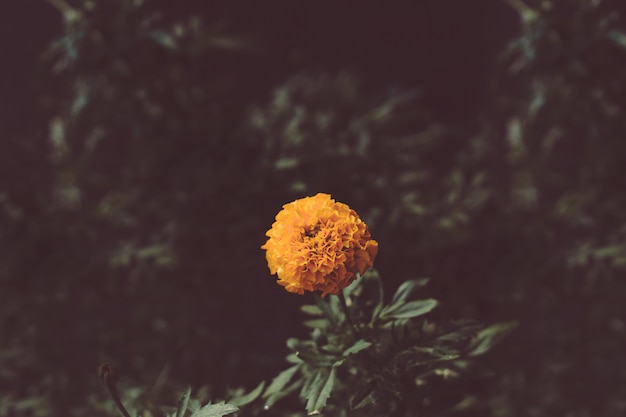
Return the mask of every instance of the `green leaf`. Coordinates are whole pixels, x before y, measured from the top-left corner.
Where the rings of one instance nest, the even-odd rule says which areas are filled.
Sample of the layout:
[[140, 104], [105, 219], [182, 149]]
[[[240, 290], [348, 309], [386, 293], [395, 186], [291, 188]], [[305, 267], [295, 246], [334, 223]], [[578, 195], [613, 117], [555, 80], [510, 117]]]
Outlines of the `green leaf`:
[[413, 346], [398, 353], [394, 356], [391, 362], [391, 368], [401, 367], [401, 369], [410, 370], [426, 365], [431, 365], [437, 363], [454, 361], [461, 356], [455, 352], [447, 352], [442, 349], [426, 347]]
[[188, 407], [189, 400], [190, 398], [191, 389], [189, 386], [185, 391], [179, 402], [179, 405], [176, 413], [176, 417], [183, 417]]
[[293, 364], [297, 364], [299, 365], [303, 363], [302, 359], [299, 358], [296, 353], [292, 353], [287, 356], [286, 359], [287, 362]]
[[379, 316], [384, 319], [384, 318], [388, 318], [388, 314], [390, 313], [401, 306], [406, 303], [403, 301], [397, 303], [386, 306], [381, 310]]
[[336, 326], [340, 322], [343, 320], [343, 314], [340, 307], [338, 297], [332, 296], [328, 297], [328, 302], [316, 295], [315, 300], [316, 304], [320, 309], [332, 325]]
[[343, 356], [346, 357], [352, 354], [358, 353], [359, 352], [370, 347], [373, 343], [360, 339], [351, 346], [348, 348], [343, 352]]
[[609, 40], [610, 39], [616, 44], [623, 48], [626, 48], [626, 35], [623, 33], [616, 30], [613, 30], [608, 33]]
[[429, 278], [423, 278], [419, 279], [408, 280], [401, 284], [395, 293], [390, 303], [392, 305], [402, 301], [406, 301], [410, 295], [411, 295], [418, 289], [424, 286], [429, 282]]
[[355, 305], [355, 310], [363, 313], [365, 317], [369, 317], [368, 321], [372, 322], [377, 318], [382, 306], [384, 297], [382, 283], [378, 273], [374, 270], [369, 270], [361, 277], [343, 291], [349, 306]]
[[308, 364], [314, 367], [327, 367], [333, 365], [337, 358], [336, 356], [324, 354], [315, 349], [308, 346], [302, 346], [302, 350], [296, 352], [298, 357]]
[[475, 337], [476, 333], [480, 331], [484, 326], [468, 320], [459, 320], [453, 323], [457, 327], [450, 330], [445, 333], [440, 333], [437, 337], [438, 342], [445, 344], [457, 344], [467, 340]]
[[366, 405], [367, 403], [366, 399], [370, 398], [370, 402], [371, 400], [370, 395], [373, 391], [376, 385], [375, 381], [370, 381], [367, 385], [360, 390], [351, 398], [350, 403], [350, 408], [354, 410], [355, 409], [360, 408]]
[[286, 385], [292, 378], [298, 369], [299, 369], [300, 365], [295, 365], [289, 368], [288, 368], [280, 373], [275, 377], [267, 388], [262, 397], [268, 397], [273, 394], [281, 392]]
[[391, 318], [395, 319], [412, 318], [428, 313], [436, 307], [438, 303], [436, 299], [428, 299], [424, 300], [418, 300], [407, 302], [400, 302], [387, 307], [381, 311], [380, 318]]
[[231, 50], [253, 50], [254, 46], [249, 40], [243, 37], [225, 36], [214, 36], [208, 39], [208, 40], [213, 47], [222, 49]]
[[317, 328], [319, 329], [326, 328], [330, 325], [329, 324], [328, 320], [324, 319], [315, 319], [311, 320], [307, 320], [302, 323], [306, 327], [313, 328], [313, 329]]
[[306, 314], [312, 315], [315, 316], [319, 316], [323, 315], [323, 313], [319, 306], [315, 305], [301, 305], [300, 310]]
[[293, 383], [280, 391], [274, 393], [270, 395], [268, 395], [266, 401], [264, 405], [264, 409], [267, 410], [271, 407], [278, 401], [283, 398], [287, 396], [299, 388], [302, 384], [302, 380], [298, 380]]
[[263, 390], [265, 386], [265, 382], [263, 381], [253, 390], [247, 394], [237, 397], [233, 398], [228, 402], [232, 405], [240, 407], [248, 404], [252, 402], [258, 398]]
[[239, 410], [236, 406], [230, 404], [226, 404], [225, 402], [214, 404], [209, 404], [194, 412], [190, 417], [222, 417], [226, 415], [231, 414]]
[[352, 293], [357, 292], [360, 290], [365, 279], [365, 275], [361, 275], [357, 271], [356, 278], [349, 286], [345, 287], [342, 291], [347, 300], [349, 298], [354, 294]]
[[309, 415], [315, 415], [320, 414], [328, 399], [329, 398], [333, 388], [336, 375], [335, 367], [329, 368], [322, 368], [318, 370], [306, 394], [307, 403], [306, 405], [306, 409]]
[[292, 168], [296, 167], [299, 163], [300, 162], [298, 158], [290, 157], [279, 158], [275, 163], [275, 169], [278, 170], [283, 170]]
[[345, 360], [351, 355], [359, 352], [370, 347], [372, 343], [361, 339], [351, 346], [345, 350], [340, 358], [334, 361], [333, 366], [338, 366], [342, 365]]
[[299, 395], [302, 399], [307, 399], [312, 385], [318, 375], [317, 375], [320, 369], [321, 368], [316, 368], [318, 369], [312, 369], [312, 373], [305, 374], [302, 385]]
[[488, 351], [492, 346], [517, 327], [518, 323], [516, 322], [501, 322], [490, 326], [478, 332], [471, 344], [471, 349], [470, 356], [478, 356]]
[[188, 409], [192, 411], [192, 413], [196, 410], [200, 409], [201, 407], [201, 402], [196, 398], [190, 398], [188, 406]]
[[167, 49], [174, 50], [178, 48], [178, 45], [174, 37], [167, 33], [160, 31], [153, 31], [151, 34], [152, 38], [159, 44]]
[[296, 351], [300, 342], [297, 338], [293, 338], [293, 337], [287, 339], [286, 344], [289, 349], [293, 351]]

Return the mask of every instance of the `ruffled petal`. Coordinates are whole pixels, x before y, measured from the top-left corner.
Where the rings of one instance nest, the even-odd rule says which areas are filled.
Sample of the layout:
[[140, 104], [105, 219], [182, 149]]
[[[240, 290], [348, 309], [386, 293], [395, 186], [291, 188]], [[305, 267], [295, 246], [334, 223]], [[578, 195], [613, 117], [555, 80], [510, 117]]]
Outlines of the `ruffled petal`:
[[372, 239], [366, 224], [361, 220], [355, 211], [345, 204], [336, 202], [328, 194], [320, 193], [312, 197], [307, 197], [284, 205], [282, 209], [277, 215], [271, 229], [266, 234], [269, 239], [261, 248], [265, 250], [270, 273], [278, 275], [278, 283], [288, 291], [302, 295], [306, 291], [320, 291], [323, 297], [327, 294], [337, 294], [356, 279], [356, 273], [363, 274], [367, 268], [371, 268], [378, 251], [378, 243]]

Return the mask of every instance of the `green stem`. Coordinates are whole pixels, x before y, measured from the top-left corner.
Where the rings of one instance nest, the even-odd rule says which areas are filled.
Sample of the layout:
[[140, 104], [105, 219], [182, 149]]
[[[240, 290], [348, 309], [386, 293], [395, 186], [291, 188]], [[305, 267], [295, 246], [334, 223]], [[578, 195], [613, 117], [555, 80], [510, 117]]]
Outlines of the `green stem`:
[[98, 368], [98, 373], [107, 390], [111, 396], [115, 403], [118, 408], [124, 417], [131, 417], [122, 402], [116, 387], [117, 374], [117, 370], [109, 363], [104, 363]]
[[344, 314], [350, 330], [352, 334], [355, 339], [360, 339], [360, 333], [358, 329], [354, 324], [344, 295], [342, 290], [338, 295]]
[[117, 407], [124, 416], [125, 417], [131, 417], [130, 415], [123, 404], [120, 398], [115, 384], [114, 383], [108, 384], [107, 382], [106, 386]]

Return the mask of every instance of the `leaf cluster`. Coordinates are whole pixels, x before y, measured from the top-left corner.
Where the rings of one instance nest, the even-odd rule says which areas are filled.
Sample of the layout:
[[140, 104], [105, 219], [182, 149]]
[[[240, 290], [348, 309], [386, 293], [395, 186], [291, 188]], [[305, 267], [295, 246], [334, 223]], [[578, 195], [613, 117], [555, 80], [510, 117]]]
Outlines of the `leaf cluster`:
[[[477, 402], [467, 384], [459, 384], [488, 374], [475, 363], [474, 358], [487, 352], [517, 325], [512, 322], [485, 326], [469, 320], [455, 320], [439, 323], [424, 318], [439, 304], [436, 300], [418, 298], [421, 289], [428, 283], [428, 278], [405, 281], [385, 304], [380, 277], [376, 271], [370, 270], [336, 296], [315, 297], [315, 304], [301, 306], [301, 311], [309, 317], [303, 324], [311, 330], [309, 339], [288, 338], [287, 346], [291, 352], [286, 359], [290, 365], [268, 383], [263, 381], [250, 391], [232, 390], [227, 401], [202, 405], [209, 394], [206, 389], [200, 389], [193, 398], [188, 387], [178, 401], [177, 407], [164, 406], [158, 399], [166, 384], [167, 372], [159, 377], [150, 392], [134, 389], [125, 389], [122, 403], [130, 404], [131, 414], [171, 417], [220, 417], [232, 414], [257, 416], [271, 410], [274, 415], [297, 416], [303, 401], [307, 415], [326, 413], [343, 417], [355, 412], [365, 416], [387, 415], [392, 416], [431, 415], [443, 416], [475, 409]], [[289, 404], [287, 399], [299, 399]], [[122, 404], [124, 415], [128, 413]]]
[[[411, 415], [420, 410], [436, 410], [443, 413], [447, 410], [464, 408], [471, 393], [461, 391], [453, 383], [472, 374], [479, 375], [472, 362], [472, 357], [485, 353], [503, 336], [515, 327], [514, 323], [501, 323], [488, 327], [466, 320], [458, 320], [438, 324], [423, 317], [437, 306], [437, 300], [417, 298], [418, 290], [427, 283], [426, 279], [406, 281], [398, 288], [389, 303], [385, 303], [380, 279], [376, 271], [370, 271], [348, 287], [338, 296], [316, 297], [315, 304], [302, 306], [302, 311], [311, 318], [304, 321], [304, 325], [311, 329], [310, 338], [305, 340], [291, 338], [286, 343], [292, 353], [286, 359], [292, 365], [277, 375], [265, 389], [261, 385], [254, 391], [262, 402], [264, 409], [273, 409], [275, 404], [286, 397], [298, 396], [302, 400], [309, 415], [321, 414], [327, 407], [333, 415], [342, 415], [358, 408], [360, 415]], [[444, 397], [437, 397], [441, 392], [448, 392]]]

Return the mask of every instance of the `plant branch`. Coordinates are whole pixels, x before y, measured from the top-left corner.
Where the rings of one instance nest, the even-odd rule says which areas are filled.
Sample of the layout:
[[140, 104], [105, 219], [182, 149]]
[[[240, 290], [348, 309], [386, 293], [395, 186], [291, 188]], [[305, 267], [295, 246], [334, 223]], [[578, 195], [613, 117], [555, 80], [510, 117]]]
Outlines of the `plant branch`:
[[535, 10], [529, 6], [522, 0], [502, 0], [505, 2], [516, 11], [517, 11], [523, 20], [527, 21], [536, 19], [540, 14]]
[[80, 17], [81, 13], [77, 10], [71, 6], [64, 0], [44, 0], [56, 8], [62, 13], [66, 20], [74, 20]]
[[344, 295], [342, 290], [338, 295], [345, 317], [351, 332], [356, 339], [360, 339], [360, 333], [354, 324]]
[[100, 377], [115, 403], [117, 407], [123, 415], [125, 417], [131, 417], [122, 402], [116, 387], [117, 372], [115, 368], [109, 363], [105, 363], [100, 366], [98, 372]]

